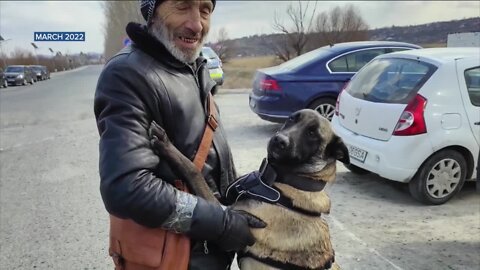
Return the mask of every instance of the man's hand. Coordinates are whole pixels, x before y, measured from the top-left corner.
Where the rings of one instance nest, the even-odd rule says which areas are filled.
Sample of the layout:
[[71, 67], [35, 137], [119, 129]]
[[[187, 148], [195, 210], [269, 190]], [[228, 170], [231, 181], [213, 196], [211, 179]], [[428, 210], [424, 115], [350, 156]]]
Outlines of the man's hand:
[[225, 208], [224, 226], [224, 230], [222, 234], [218, 240], [214, 241], [220, 248], [226, 251], [239, 251], [244, 249], [248, 246], [255, 244], [255, 239], [250, 230], [252, 228], [265, 228], [267, 224], [261, 220], [254, 216], [244, 211], [238, 210], [234, 210], [231, 208]]

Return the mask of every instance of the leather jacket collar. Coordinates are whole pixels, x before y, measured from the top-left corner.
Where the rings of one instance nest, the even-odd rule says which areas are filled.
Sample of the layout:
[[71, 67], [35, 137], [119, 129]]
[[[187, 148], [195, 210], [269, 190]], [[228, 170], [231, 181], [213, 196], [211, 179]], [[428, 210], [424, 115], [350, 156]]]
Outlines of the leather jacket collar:
[[[127, 34], [134, 43], [137, 46], [143, 51], [150, 55], [158, 61], [169, 65], [177, 69], [184, 68], [188, 67], [193, 70], [193, 67], [182, 62], [175, 58], [165, 47], [165, 46], [154, 37], [149, 34], [146, 25], [142, 25], [134, 22], [127, 23], [126, 30]], [[196, 59], [195, 65], [197, 70], [202, 65], [206, 64], [207, 60], [201, 56]]]

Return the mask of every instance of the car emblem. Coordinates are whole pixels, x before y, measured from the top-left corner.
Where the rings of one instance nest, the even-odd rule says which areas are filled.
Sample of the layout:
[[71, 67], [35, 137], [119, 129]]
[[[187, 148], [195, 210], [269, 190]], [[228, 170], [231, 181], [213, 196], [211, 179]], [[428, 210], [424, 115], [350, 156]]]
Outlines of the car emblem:
[[359, 116], [359, 115], [361, 112], [362, 108], [358, 107], [359, 108], [355, 108], [355, 116]]

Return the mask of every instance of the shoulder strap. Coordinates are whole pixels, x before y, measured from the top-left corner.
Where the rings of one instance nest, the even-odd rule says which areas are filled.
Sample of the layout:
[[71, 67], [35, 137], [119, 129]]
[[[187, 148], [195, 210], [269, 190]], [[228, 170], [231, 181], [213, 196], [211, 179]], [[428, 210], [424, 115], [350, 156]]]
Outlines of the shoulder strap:
[[[209, 152], [209, 150], [212, 144], [214, 132], [218, 126], [217, 117], [217, 113], [213, 98], [210, 93], [208, 96], [208, 115], [207, 122], [204, 133], [202, 137], [201, 142], [198, 149], [193, 162], [196, 168], [200, 171], [202, 170]], [[189, 192], [187, 188], [183, 181], [176, 179], [175, 182], [175, 186], [180, 190]]]
[[210, 93], [208, 96], [208, 117], [206, 127], [202, 139], [195, 157], [193, 162], [197, 168], [201, 171], [205, 163], [210, 148], [212, 143], [213, 139], [214, 132], [218, 126], [217, 117], [217, 113], [213, 98]]

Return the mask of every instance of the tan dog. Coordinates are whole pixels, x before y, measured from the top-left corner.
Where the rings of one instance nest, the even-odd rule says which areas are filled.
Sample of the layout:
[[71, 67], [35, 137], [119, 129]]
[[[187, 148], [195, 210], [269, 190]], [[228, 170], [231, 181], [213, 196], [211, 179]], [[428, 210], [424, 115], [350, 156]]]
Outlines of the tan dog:
[[[334, 251], [331, 243], [328, 225], [320, 215], [330, 213], [330, 200], [324, 189], [325, 185], [334, 181], [336, 173], [336, 160], [349, 163], [348, 150], [340, 138], [333, 133], [329, 121], [314, 111], [306, 109], [293, 113], [277, 134], [270, 139], [268, 146], [268, 165], [262, 168], [261, 177], [264, 182], [268, 182], [272, 187], [261, 183], [251, 190], [238, 190], [242, 183], [233, 183], [227, 192], [228, 199], [230, 189], [236, 189], [236, 195], [234, 208], [246, 211], [266, 222], [268, 227], [261, 229], [251, 229], [257, 241], [253, 246], [249, 247], [240, 255], [239, 265], [242, 270], [293, 269], [340, 269], [334, 262]], [[192, 162], [182, 155], [169, 141], [163, 130], [153, 122], [150, 132], [153, 145], [163, 157], [167, 159], [175, 172], [184, 179], [193, 180], [190, 185], [198, 196], [213, 200], [208, 188], [202, 176], [194, 167]], [[274, 173], [265, 174], [266, 170]]]

